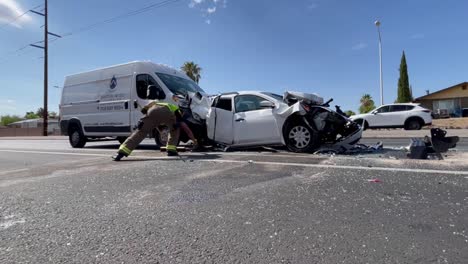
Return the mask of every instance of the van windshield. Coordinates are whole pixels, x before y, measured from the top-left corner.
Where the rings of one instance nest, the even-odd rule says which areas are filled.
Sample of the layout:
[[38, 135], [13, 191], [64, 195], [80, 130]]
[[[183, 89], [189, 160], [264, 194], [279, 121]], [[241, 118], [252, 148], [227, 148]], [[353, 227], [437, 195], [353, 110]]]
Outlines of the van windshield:
[[172, 93], [181, 95], [185, 95], [188, 93], [186, 92], [190, 92], [197, 93], [195, 92], [206, 93], [193, 81], [189, 80], [179, 77], [172, 75], [161, 73], [155, 73]]

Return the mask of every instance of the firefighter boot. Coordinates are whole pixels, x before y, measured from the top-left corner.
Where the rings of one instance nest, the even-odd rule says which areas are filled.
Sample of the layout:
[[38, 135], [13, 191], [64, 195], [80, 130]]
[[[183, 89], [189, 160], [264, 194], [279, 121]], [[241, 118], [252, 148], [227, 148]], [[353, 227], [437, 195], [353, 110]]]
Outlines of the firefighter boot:
[[167, 156], [179, 156], [178, 152], [173, 150], [167, 150]]
[[118, 152], [116, 155], [112, 156], [113, 161], [119, 161], [124, 157], [126, 156], [122, 153]]

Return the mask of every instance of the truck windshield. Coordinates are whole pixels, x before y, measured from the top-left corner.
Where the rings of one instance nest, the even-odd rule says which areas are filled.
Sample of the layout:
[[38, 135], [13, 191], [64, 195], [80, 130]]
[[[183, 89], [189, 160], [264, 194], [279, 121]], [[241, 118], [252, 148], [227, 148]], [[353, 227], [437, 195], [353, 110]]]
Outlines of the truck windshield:
[[189, 80], [179, 77], [172, 75], [161, 73], [156, 73], [156, 74], [172, 93], [181, 95], [185, 95], [188, 93], [186, 92], [190, 92], [197, 93], [195, 92], [206, 93], [193, 81]]

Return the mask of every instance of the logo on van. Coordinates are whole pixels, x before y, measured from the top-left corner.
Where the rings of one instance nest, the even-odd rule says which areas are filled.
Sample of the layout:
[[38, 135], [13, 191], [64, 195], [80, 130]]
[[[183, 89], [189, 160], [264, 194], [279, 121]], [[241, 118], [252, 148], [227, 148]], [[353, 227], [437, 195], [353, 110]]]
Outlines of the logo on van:
[[110, 83], [110, 89], [114, 89], [117, 85], [117, 80], [115, 76], [116, 75], [114, 75], [111, 80]]

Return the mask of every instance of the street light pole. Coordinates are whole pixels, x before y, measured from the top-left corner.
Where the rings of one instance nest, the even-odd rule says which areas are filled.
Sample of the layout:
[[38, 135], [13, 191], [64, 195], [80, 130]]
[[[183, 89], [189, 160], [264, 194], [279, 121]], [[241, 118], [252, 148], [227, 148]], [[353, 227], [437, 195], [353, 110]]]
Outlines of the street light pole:
[[377, 27], [379, 38], [379, 54], [380, 72], [380, 104], [382, 105], [384, 104], [383, 85], [383, 76], [382, 57], [382, 45], [380, 28], [381, 22], [378, 20], [374, 22]]

